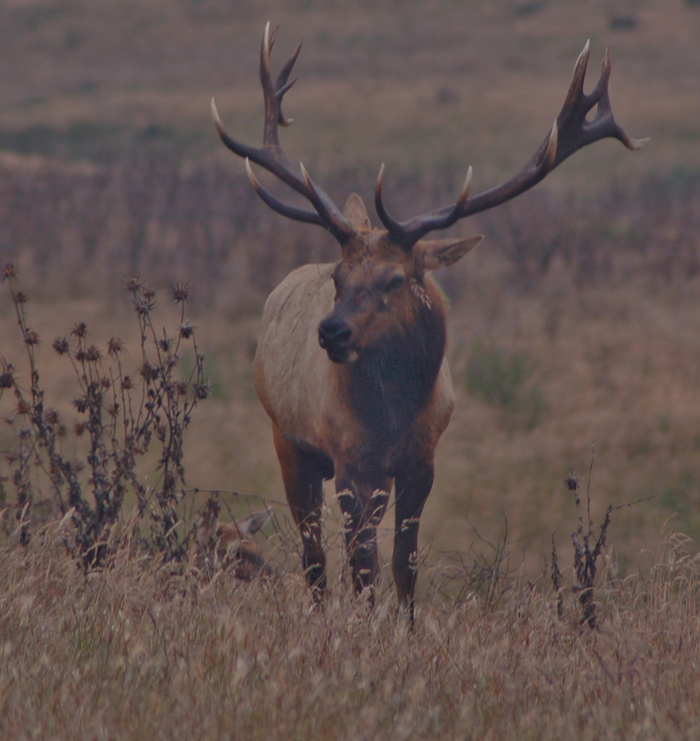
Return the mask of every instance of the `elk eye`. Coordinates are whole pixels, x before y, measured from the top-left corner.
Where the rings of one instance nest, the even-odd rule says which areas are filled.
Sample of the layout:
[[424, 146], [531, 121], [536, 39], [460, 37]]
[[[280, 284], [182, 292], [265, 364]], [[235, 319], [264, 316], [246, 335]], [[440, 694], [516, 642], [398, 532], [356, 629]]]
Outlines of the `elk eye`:
[[397, 274], [392, 277], [386, 286], [386, 290], [388, 293], [392, 293], [398, 290], [402, 287], [404, 283], [404, 279], [402, 275]]

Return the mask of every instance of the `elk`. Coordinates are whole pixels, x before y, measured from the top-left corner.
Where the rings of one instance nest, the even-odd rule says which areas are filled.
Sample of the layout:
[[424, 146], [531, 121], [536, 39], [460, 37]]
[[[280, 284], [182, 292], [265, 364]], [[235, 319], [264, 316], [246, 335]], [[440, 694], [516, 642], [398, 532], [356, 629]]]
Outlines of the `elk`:
[[[269, 57], [278, 32], [266, 24], [260, 52], [260, 76], [264, 100], [263, 146], [254, 148], [228, 135], [212, 99], [212, 117], [225, 146], [244, 160], [251, 186], [269, 207], [287, 218], [326, 228], [340, 244], [340, 261], [334, 264], [309, 264], [292, 271], [270, 295], [264, 308], [254, 367], [255, 390], [272, 422], [273, 437], [291, 512], [302, 537], [304, 575], [317, 601], [326, 589], [326, 562], [321, 535], [323, 480], [334, 478], [354, 588], [373, 603], [379, 570], [376, 531], [395, 489], [395, 521], [392, 569], [400, 609], [413, 624], [420, 517], [433, 483], [435, 448], [450, 419], [455, 402], [446, 352], [447, 305], [430, 272], [454, 264], [482, 241], [480, 236], [434, 240], [424, 239], [432, 231], [445, 229], [468, 216], [497, 206], [532, 188], [575, 151], [606, 137], [618, 138], [628, 149], [639, 150], [649, 141], [632, 139], [614, 120], [609, 101], [610, 54], [606, 48], [600, 79], [589, 95], [582, 90], [589, 56], [589, 42], [578, 57], [565, 101], [548, 135], [523, 169], [505, 183], [471, 196], [472, 167], [455, 202], [400, 222], [388, 212], [383, 199], [384, 165], [380, 168], [375, 191], [375, 208], [384, 228], [373, 228], [361, 198], [353, 192], [341, 211], [301, 164], [296, 169], [280, 145], [277, 127], [291, 124], [282, 111], [283, 98], [297, 80], [289, 78], [301, 48], [300, 44], [273, 81]], [[250, 163], [263, 168], [309, 202], [313, 210], [285, 203], [259, 183]]]
[[200, 571], [210, 572], [217, 567], [227, 568], [232, 566], [237, 578], [248, 580], [259, 574], [272, 575], [273, 571], [264, 558], [261, 550], [250, 537], [262, 529], [272, 517], [274, 511], [269, 507], [232, 522], [224, 523], [219, 522], [220, 502], [212, 496], [201, 511], [194, 528], [195, 546], [195, 562]]

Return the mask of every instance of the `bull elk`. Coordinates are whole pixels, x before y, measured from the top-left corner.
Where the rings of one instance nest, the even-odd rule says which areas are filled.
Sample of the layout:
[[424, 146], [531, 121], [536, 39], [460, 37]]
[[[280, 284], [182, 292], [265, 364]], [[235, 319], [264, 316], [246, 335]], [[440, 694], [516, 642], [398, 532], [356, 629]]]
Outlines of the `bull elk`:
[[[291, 124], [282, 111], [282, 99], [297, 80], [289, 80], [301, 43], [273, 81], [269, 57], [277, 34], [266, 24], [259, 62], [265, 109], [263, 145], [257, 148], [238, 141], [227, 134], [212, 99], [212, 115], [220, 138], [231, 151], [244, 159], [250, 184], [268, 206], [285, 217], [327, 228], [341, 246], [339, 263], [305, 265], [291, 272], [266, 300], [254, 366], [255, 389], [270, 418], [288, 503], [302, 537], [304, 575], [318, 600], [326, 587], [326, 561], [321, 538], [322, 481], [334, 478], [355, 592], [367, 590], [372, 603], [379, 569], [376, 532], [395, 484], [395, 528], [392, 567], [400, 607], [413, 622], [419, 521], [434, 479], [434, 448], [449, 422], [455, 401], [446, 352], [447, 305], [430, 271], [454, 264], [478, 244], [482, 236], [426, 241], [425, 235], [503, 203], [532, 188], [575, 151], [610, 136], [636, 151], [649, 141], [632, 139], [614, 120], [609, 100], [610, 53], [606, 50], [600, 78], [590, 95], [582, 91], [590, 52], [588, 42], [577, 60], [565, 102], [548, 135], [523, 169], [505, 183], [471, 196], [472, 167], [455, 202], [401, 222], [390, 214], [383, 202], [383, 164], [375, 188], [375, 208], [384, 228], [373, 228], [361, 198], [353, 192], [341, 211], [323, 189], [313, 181], [304, 166], [294, 167], [279, 143], [278, 127]], [[260, 166], [308, 201], [313, 211], [280, 201], [257, 180], [250, 163]]]

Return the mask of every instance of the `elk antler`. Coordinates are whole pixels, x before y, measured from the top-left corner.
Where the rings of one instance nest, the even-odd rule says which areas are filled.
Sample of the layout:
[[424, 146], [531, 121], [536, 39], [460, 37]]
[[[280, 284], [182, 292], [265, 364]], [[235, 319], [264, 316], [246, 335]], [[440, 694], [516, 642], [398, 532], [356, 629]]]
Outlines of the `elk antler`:
[[[649, 144], [649, 139], [634, 140], [615, 122], [609, 100], [608, 85], [611, 69], [610, 53], [607, 47], [601, 70], [600, 79], [591, 94], [587, 95], [582, 91], [590, 52], [589, 40], [577, 60], [565, 102], [548, 135], [525, 167], [509, 181], [469, 198], [472, 171], [470, 167], [464, 184], [456, 202], [452, 205], [436, 209], [403, 222], [394, 219], [384, 207], [382, 192], [384, 165], [380, 169], [375, 192], [375, 204], [378, 215], [394, 241], [409, 249], [428, 232], [449, 227], [459, 220], [503, 203], [533, 187], [562, 162], [576, 151], [598, 140], [609, 137], [619, 139], [628, 149], [637, 150]], [[597, 110], [593, 120], [587, 121], [586, 116], [597, 104]]]
[[[294, 172], [292, 164], [279, 143], [278, 125], [287, 126], [293, 121], [283, 115], [281, 107], [283, 97], [297, 80], [287, 81], [301, 49], [301, 43], [284, 66], [273, 84], [270, 66], [270, 53], [276, 39], [278, 28], [271, 33], [269, 21], [265, 27], [260, 56], [260, 78], [264, 96], [265, 112], [263, 146], [258, 148], [247, 145], [231, 138], [224, 129], [213, 99], [211, 104], [212, 116], [221, 140], [234, 153], [245, 158], [248, 177], [256, 192], [267, 205], [288, 218], [325, 227], [343, 244], [355, 234], [355, 230], [326, 193], [312, 181], [304, 166], [300, 164], [301, 178]], [[283, 203], [263, 187], [254, 175], [250, 161], [266, 169], [308, 200], [315, 207], [315, 213]]]

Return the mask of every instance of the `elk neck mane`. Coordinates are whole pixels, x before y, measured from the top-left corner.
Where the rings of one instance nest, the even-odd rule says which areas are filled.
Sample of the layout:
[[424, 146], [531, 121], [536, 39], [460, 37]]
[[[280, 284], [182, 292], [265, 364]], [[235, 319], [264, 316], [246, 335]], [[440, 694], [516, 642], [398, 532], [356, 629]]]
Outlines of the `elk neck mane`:
[[410, 428], [432, 393], [445, 354], [446, 342], [446, 310], [445, 303], [435, 283], [428, 277], [425, 294], [422, 285], [416, 292], [414, 317], [412, 321], [398, 326], [390, 333], [384, 336], [378, 346], [366, 349], [355, 363], [349, 366], [349, 397], [350, 405], [365, 429], [370, 433], [370, 444], [383, 446], [396, 443]]

